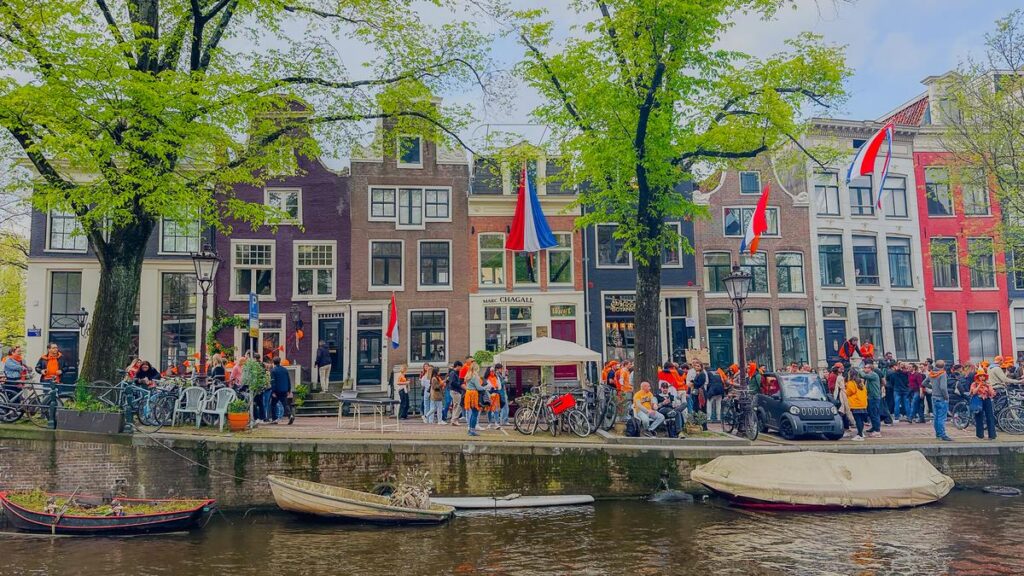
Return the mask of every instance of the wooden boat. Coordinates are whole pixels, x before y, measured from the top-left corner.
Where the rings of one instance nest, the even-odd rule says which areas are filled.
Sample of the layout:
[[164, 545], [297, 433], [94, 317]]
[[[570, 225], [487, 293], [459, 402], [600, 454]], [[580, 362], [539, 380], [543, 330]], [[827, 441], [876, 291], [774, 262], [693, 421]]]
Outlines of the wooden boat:
[[739, 506], [771, 510], [836, 510], [856, 508], [896, 508], [917, 506], [938, 501], [953, 488], [953, 480], [935, 469], [919, 451], [883, 454], [861, 454], [802, 451], [776, 454], [732, 456], [722, 456], [696, 468], [690, 477]]
[[432, 503], [428, 509], [417, 509], [391, 506], [388, 497], [292, 478], [271, 475], [267, 477], [277, 505], [286, 511], [325, 517], [377, 523], [440, 523], [449, 520], [454, 514], [454, 507]]
[[457, 509], [500, 509], [523, 508], [580, 505], [594, 503], [594, 497], [589, 495], [524, 496], [517, 494], [510, 494], [503, 497], [472, 497], [430, 498], [433, 503], [451, 506]]
[[[216, 510], [215, 499], [190, 500], [174, 500], [168, 499], [150, 500], [119, 498], [120, 504], [129, 509], [134, 505], [143, 505], [166, 508], [177, 503], [181, 505], [178, 509], [141, 514], [105, 515], [94, 515], [64, 512], [59, 507], [55, 514], [27, 508], [12, 501], [10, 496], [16, 496], [18, 492], [8, 491], [0, 493], [4, 516], [18, 530], [56, 534], [85, 535], [118, 535], [175, 532], [188, 530], [205, 525], [205, 520]], [[102, 498], [89, 496], [54, 493], [46, 493], [46, 497], [66, 498], [73, 497], [79, 501], [105, 502]]]

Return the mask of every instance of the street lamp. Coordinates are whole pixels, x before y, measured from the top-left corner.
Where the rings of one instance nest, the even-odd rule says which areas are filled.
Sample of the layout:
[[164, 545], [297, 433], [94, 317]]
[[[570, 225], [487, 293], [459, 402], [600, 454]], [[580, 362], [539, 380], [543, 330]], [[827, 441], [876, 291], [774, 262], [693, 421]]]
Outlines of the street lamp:
[[739, 375], [739, 385], [744, 389], [744, 378], [747, 370], [745, 353], [743, 329], [743, 318], [742, 314], [744, 301], [747, 299], [752, 281], [752, 275], [740, 269], [738, 265], [734, 264], [730, 275], [723, 279], [728, 294], [736, 310], [736, 320], [738, 335], [737, 339], [740, 370]]
[[206, 341], [208, 298], [208, 294], [213, 282], [220, 263], [218, 256], [211, 250], [209, 245], [204, 244], [201, 252], [196, 252], [191, 254], [195, 270], [197, 281], [202, 292], [202, 302], [200, 344], [199, 373], [201, 379], [206, 382], [206, 362], [207, 358]]

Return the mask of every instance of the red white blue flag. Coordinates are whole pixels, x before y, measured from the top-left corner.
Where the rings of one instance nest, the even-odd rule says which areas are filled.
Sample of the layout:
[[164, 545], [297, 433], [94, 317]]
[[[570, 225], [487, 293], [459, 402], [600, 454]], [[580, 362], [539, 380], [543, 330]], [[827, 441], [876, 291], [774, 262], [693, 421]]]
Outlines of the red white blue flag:
[[889, 122], [862, 145], [849, 168], [846, 179], [847, 185], [854, 178], [875, 173], [877, 157], [883, 143], [886, 143], [886, 151], [880, 175], [877, 179], [876, 208], [881, 210], [883, 202], [882, 192], [890, 164], [892, 153], [892, 144], [894, 132], [894, 122]]
[[508, 250], [523, 252], [535, 252], [556, 246], [557, 242], [542, 211], [535, 187], [534, 182], [530, 181], [525, 164], [522, 169], [515, 212], [505, 247]]
[[760, 238], [762, 234], [768, 231], [768, 225], [766, 211], [770, 190], [769, 185], [765, 184], [760, 199], [750, 220], [745, 234], [741, 243], [740, 254], [747, 253], [751, 255], [756, 253]]
[[395, 297], [393, 292], [390, 304], [388, 328], [386, 335], [392, 349], [396, 349], [399, 348], [399, 336], [400, 330], [398, 324], [398, 314]]

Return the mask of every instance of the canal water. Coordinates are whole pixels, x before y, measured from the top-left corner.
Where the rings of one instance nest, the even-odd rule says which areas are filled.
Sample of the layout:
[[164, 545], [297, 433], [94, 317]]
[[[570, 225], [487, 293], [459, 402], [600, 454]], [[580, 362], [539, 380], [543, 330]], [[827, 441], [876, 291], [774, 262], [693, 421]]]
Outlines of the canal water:
[[659, 575], [691, 574], [766, 575], [772, 574], [901, 575], [1024, 575], [1024, 498], [1003, 498], [978, 492], [956, 491], [936, 505], [906, 510], [840, 513], [762, 513], [733, 509], [716, 500], [694, 504], [657, 504], [634, 501], [601, 502], [588, 507], [461, 515], [445, 526], [384, 528], [318, 523], [278, 513], [216, 515], [205, 530], [187, 534], [126, 538], [90, 539], [0, 535], [0, 575], [118, 576], [221, 575], [229, 576], [482, 574], [499, 575]]

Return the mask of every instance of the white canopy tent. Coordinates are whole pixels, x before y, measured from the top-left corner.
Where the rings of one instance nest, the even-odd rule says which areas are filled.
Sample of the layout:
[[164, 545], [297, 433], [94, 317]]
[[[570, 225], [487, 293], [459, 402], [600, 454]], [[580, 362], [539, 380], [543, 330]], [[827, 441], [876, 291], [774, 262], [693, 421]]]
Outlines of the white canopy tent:
[[494, 362], [509, 366], [538, 366], [542, 367], [570, 365], [577, 365], [577, 374], [583, 379], [585, 373], [585, 362], [601, 362], [601, 354], [573, 342], [546, 337], [541, 337], [524, 344], [501, 352], [494, 356]]

